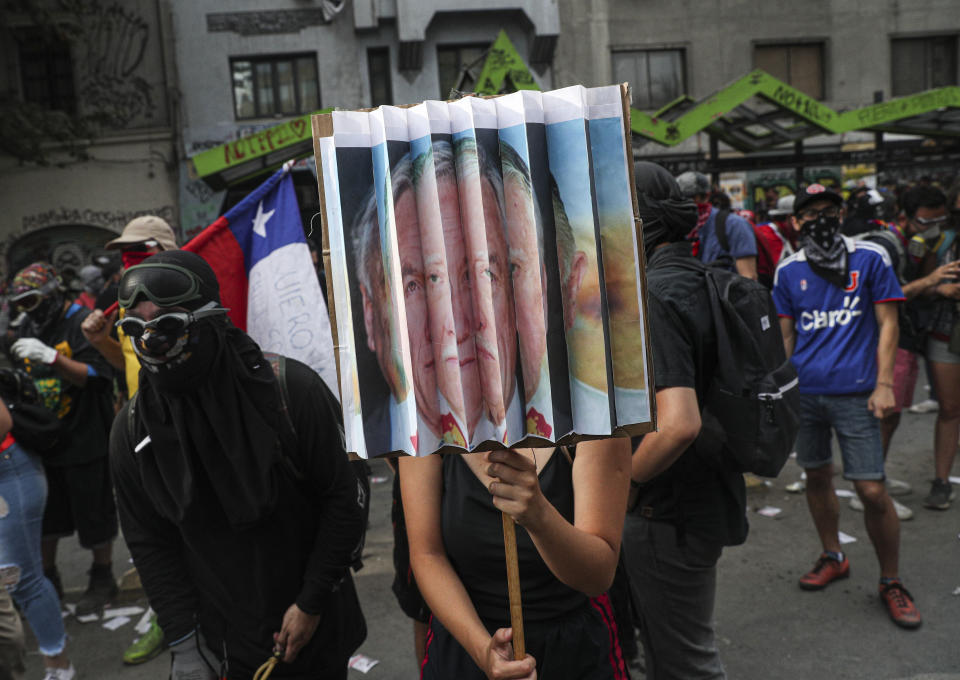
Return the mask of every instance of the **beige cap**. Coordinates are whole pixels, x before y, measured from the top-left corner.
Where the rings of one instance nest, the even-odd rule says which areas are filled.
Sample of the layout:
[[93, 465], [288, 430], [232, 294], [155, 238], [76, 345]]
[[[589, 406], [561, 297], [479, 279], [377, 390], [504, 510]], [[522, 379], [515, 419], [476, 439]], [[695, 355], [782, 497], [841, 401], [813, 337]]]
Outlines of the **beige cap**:
[[121, 235], [107, 243], [105, 249], [121, 249], [128, 245], [142, 243], [149, 240], [155, 240], [162, 250], [177, 250], [178, 248], [173, 230], [165, 220], [157, 216], [145, 215], [133, 219], [125, 226]]

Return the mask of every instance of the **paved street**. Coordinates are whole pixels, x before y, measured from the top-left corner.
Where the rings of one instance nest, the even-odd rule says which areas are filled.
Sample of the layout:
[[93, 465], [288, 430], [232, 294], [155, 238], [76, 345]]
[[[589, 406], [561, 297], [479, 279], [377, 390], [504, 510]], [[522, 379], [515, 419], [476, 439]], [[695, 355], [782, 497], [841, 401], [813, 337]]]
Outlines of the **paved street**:
[[[813, 564], [819, 550], [802, 495], [786, 494], [784, 487], [801, 474], [792, 461], [772, 486], [750, 491], [751, 534], [746, 546], [727, 550], [720, 562], [716, 618], [724, 662], [731, 678], [770, 679], [844, 678], [958, 680], [960, 676], [960, 595], [953, 594], [960, 586], [960, 503], [944, 513], [921, 508], [930, 475], [933, 415], [905, 415], [888, 466], [890, 476], [913, 483], [915, 492], [900, 499], [916, 511], [915, 519], [903, 524], [901, 570], [906, 584], [915, 597], [926, 622], [917, 632], [899, 630], [889, 621], [876, 596], [877, 566], [863, 527], [862, 515], [842, 506], [841, 530], [859, 539], [846, 547], [852, 564], [851, 577], [817, 594], [797, 589], [796, 578]], [[375, 483], [365, 565], [357, 580], [369, 628], [368, 640], [359, 651], [380, 661], [366, 676], [372, 679], [417, 678], [413, 657], [410, 624], [399, 612], [390, 590], [391, 574], [390, 483]], [[98, 623], [80, 624], [71, 617], [66, 621], [72, 638], [71, 652], [82, 680], [167, 680], [168, 655], [139, 667], [121, 666], [122, 651], [134, 636], [132, 622], [111, 633]], [[79, 553], [75, 543], [63, 543], [60, 563], [70, 602], [76, 599], [85, 583], [88, 557]], [[754, 510], [767, 505], [783, 509], [776, 520], [758, 515]], [[115, 571], [128, 567], [126, 551], [119, 545]], [[34, 652], [30, 658], [31, 677], [40, 677], [40, 661]], [[374, 476], [390, 476], [385, 463], [374, 463]], [[358, 680], [364, 675], [353, 670], [350, 675]], [[851, 488], [848, 483], [838, 480], [840, 488]]]

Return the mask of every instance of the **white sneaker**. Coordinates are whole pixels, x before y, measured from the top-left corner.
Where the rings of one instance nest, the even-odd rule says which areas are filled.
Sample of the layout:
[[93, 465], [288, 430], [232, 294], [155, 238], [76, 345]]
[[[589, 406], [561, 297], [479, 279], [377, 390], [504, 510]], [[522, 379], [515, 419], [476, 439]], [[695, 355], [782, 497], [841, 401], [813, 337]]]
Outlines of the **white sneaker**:
[[911, 413], [918, 414], [922, 414], [934, 412], [938, 410], [939, 406], [938, 401], [929, 398], [911, 406], [908, 410]]
[[47, 668], [43, 680], [74, 680], [76, 673], [75, 669], [72, 664], [68, 668], [64, 669], [58, 668]]
[[[898, 517], [901, 521], [907, 521], [913, 518], [914, 514], [910, 508], [900, 503], [894, 499], [891, 499]], [[855, 496], [850, 499], [849, 504], [850, 509], [861, 513], [864, 509], [863, 503], [858, 496]]]
[[888, 493], [892, 496], [901, 496], [909, 494], [912, 492], [912, 487], [908, 482], [891, 478], [887, 478], [886, 483]]

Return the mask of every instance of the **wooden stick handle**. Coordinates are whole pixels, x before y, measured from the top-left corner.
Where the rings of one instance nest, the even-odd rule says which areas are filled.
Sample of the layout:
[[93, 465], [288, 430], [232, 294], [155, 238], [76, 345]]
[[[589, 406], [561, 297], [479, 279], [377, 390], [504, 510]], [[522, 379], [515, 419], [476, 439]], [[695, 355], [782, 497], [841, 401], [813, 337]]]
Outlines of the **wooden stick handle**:
[[521, 592], [519, 576], [518, 555], [514, 519], [504, 511], [502, 518], [508, 586], [513, 647], [515, 660], [520, 660], [526, 657], [522, 610]]

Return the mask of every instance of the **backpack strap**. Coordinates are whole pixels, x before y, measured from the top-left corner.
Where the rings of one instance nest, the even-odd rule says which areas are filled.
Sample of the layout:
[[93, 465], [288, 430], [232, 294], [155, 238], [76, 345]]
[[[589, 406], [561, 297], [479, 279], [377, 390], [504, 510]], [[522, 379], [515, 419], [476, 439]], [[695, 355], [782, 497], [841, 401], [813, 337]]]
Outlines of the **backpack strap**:
[[136, 391], [131, 397], [128, 402], [127, 419], [127, 426], [128, 440], [136, 445], [135, 439], [136, 435], [135, 431], [136, 427], [136, 420], [135, 413], [139, 395], [139, 391]]
[[[296, 431], [289, 410], [289, 396], [286, 375], [286, 357], [277, 353], [264, 351], [263, 356], [270, 364], [279, 385], [281, 401], [281, 416], [283, 425], [290, 439], [290, 443], [295, 443], [297, 438]], [[281, 446], [284, 451], [283, 460], [288, 470], [298, 482], [305, 482], [306, 478], [297, 467], [291, 456], [287, 452], [287, 447]]]
[[719, 211], [716, 217], [715, 232], [719, 242], [725, 254], [729, 254], [730, 247], [728, 234], [727, 231], [727, 220], [731, 211], [727, 209], [724, 209]]

